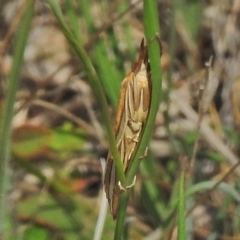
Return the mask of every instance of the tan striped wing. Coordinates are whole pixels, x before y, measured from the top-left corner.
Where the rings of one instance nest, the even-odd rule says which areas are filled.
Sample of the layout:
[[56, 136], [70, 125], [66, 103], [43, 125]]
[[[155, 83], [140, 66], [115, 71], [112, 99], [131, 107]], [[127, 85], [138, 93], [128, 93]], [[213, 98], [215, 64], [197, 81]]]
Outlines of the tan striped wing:
[[[132, 71], [132, 72], [127, 75], [123, 81], [120, 94], [115, 125], [115, 133], [117, 145], [121, 160], [123, 163], [125, 174], [131, 162], [133, 154], [141, 137], [143, 127], [147, 117], [150, 104], [151, 85], [150, 84], [150, 70], [148, 62], [147, 48], [142, 40], [140, 51], [139, 58]], [[117, 212], [121, 190], [119, 186], [119, 181], [115, 165], [111, 153], [108, 154], [108, 155], [104, 181], [105, 189], [107, 197], [113, 217], [115, 218]]]

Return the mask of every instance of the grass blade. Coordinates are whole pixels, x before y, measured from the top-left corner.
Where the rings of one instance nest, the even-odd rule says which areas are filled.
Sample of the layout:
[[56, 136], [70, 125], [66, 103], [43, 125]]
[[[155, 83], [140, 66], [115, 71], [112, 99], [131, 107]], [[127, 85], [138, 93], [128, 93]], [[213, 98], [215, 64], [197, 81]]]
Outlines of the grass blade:
[[10, 158], [10, 144], [11, 126], [13, 115], [13, 111], [16, 93], [19, 85], [20, 76], [23, 59], [24, 51], [26, 45], [33, 13], [34, 9], [34, 5], [35, 1], [32, 0], [25, 3], [25, 9], [23, 12], [22, 22], [21, 22], [15, 41], [15, 47], [14, 51], [13, 62], [11, 72], [8, 81], [7, 92], [5, 104], [3, 112], [3, 116], [1, 129], [0, 150], [0, 213], [0, 235], [4, 235], [6, 228], [7, 218], [6, 220], [7, 199], [8, 175], [9, 175], [8, 170], [9, 172], [8, 166]]
[[[151, 77], [152, 83], [152, 96], [150, 109], [149, 114], [141, 140], [138, 146], [134, 155], [130, 169], [127, 175], [127, 181], [128, 185], [130, 185], [139, 168], [140, 162], [138, 160], [144, 153], [151, 136], [153, 129], [157, 112], [159, 107], [159, 104], [161, 96], [161, 80], [160, 57], [160, 52], [159, 45], [158, 41], [153, 41], [150, 45], [148, 50], [152, 75]], [[148, 41], [158, 34], [160, 33], [159, 21], [157, 7], [157, 1], [153, 0], [144, 0], [144, 22], [145, 34]], [[123, 226], [125, 218], [127, 204], [129, 197], [129, 192], [124, 192], [121, 197], [121, 200], [119, 208], [119, 213], [117, 217], [116, 229], [115, 234], [115, 240], [120, 240], [121, 238]]]

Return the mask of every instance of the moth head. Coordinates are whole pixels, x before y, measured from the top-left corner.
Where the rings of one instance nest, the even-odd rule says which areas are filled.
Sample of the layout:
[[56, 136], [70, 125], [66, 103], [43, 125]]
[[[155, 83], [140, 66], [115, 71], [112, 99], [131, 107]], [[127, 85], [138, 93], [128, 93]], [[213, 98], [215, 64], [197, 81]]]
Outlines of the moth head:
[[132, 70], [135, 74], [144, 73], [148, 75], [147, 77], [150, 77], [150, 72], [151, 72], [149, 60], [148, 55], [148, 48], [145, 44], [144, 38], [143, 38], [140, 45], [139, 56], [137, 62], [133, 65]]

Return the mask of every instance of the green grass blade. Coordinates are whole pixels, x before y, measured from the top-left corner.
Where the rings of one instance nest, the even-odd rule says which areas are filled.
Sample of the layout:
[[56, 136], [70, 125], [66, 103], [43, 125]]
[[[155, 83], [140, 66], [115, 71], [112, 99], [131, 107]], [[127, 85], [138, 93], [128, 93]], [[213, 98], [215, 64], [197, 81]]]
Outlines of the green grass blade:
[[73, 4], [73, 1], [65, 0], [66, 9], [69, 20], [69, 24], [74, 35], [76, 37], [80, 44], [82, 44], [82, 38], [80, 32], [81, 34], [80, 28], [78, 22], [78, 17], [75, 8]]
[[8, 81], [8, 87], [5, 104], [3, 112], [3, 116], [1, 130], [0, 153], [0, 215], [0, 235], [4, 233], [6, 226], [6, 220], [7, 192], [8, 172], [8, 167], [10, 156], [10, 144], [11, 126], [13, 115], [13, 110], [15, 99], [16, 94], [19, 84], [21, 69], [23, 60], [24, 50], [26, 45], [33, 13], [34, 9], [34, 5], [35, 1], [31, 0], [31, 1], [26, 2], [25, 10], [23, 14], [22, 21], [16, 36], [12, 68]]
[[186, 240], [186, 227], [185, 220], [186, 222], [185, 215], [185, 179], [185, 171], [182, 171], [180, 175], [179, 187], [178, 202], [178, 240]]
[[95, 47], [94, 48], [94, 53], [98, 61], [96, 61], [96, 66], [98, 67], [99, 71], [99, 77], [101, 82], [104, 89], [104, 91], [114, 107], [116, 109], [118, 101], [119, 92], [121, 85], [121, 80], [119, 72], [115, 69], [115, 73], [113, 67], [109, 68], [112, 64], [107, 57], [106, 48], [103, 43], [97, 43]]
[[[148, 50], [152, 74], [151, 78], [152, 82], [152, 87], [151, 104], [148, 117], [141, 141], [138, 146], [134, 155], [130, 169], [127, 175], [127, 182], [129, 186], [131, 184], [139, 168], [140, 163], [139, 159], [144, 153], [150, 139], [153, 129], [157, 112], [158, 110], [161, 97], [161, 80], [160, 57], [160, 53], [159, 44], [157, 40], [151, 42]], [[157, 1], [153, 0], [144, 0], [144, 24], [145, 34], [148, 41], [152, 39], [156, 34], [160, 34], [159, 19], [158, 21]], [[115, 240], [121, 239], [121, 234], [120, 229], [123, 229], [123, 227], [126, 211], [127, 202], [129, 197], [124, 196], [129, 194], [129, 190], [127, 193], [122, 194], [117, 219], [115, 236]]]
[[[94, 64], [99, 73], [99, 79], [103, 88], [104, 91], [107, 97], [110, 101], [112, 106], [116, 109], [118, 100], [118, 98], [120, 87], [121, 80], [122, 80], [119, 72], [118, 69], [114, 68], [114, 64], [111, 62], [107, 53], [107, 47], [113, 47], [111, 46], [106, 46], [102, 40], [101, 41], [97, 41], [94, 45], [92, 50], [94, 58], [93, 59]], [[83, 0], [78, 0], [82, 10], [82, 13], [86, 22], [88, 31], [91, 35], [92, 34], [97, 31], [96, 30], [94, 24], [93, 18], [91, 15], [90, 10], [90, 6], [89, 1]], [[108, 35], [109, 39], [111, 36]], [[117, 45], [115, 40], [115, 45]]]
[[116, 144], [115, 137], [113, 130], [110, 116], [108, 110], [108, 105], [104, 93], [101, 83], [98, 77], [91, 61], [83, 47], [79, 43], [74, 35], [67, 26], [65, 22], [60, 8], [56, 1], [52, 0], [45, 0], [50, 6], [54, 14], [57, 19], [64, 34], [67, 39], [76, 52], [79, 58], [81, 59], [86, 71], [89, 78], [89, 82], [94, 93], [102, 113], [103, 121], [106, 127], [108, 140], [109, 142], [111, 152], [115, 161], [116, 167], [120, 181], [124, 184], [126, 180], [125, 175], [123, 171], [123, 165], [120, 159]]
[[186, 192], [186, 197], [189, 197], [195, 194], [196, 193], [210, 191], [214, 189], [217, 189], [223, 192], [227, 195], [232, 197], [233, 199], [239, 203], [240, 203], [240, 196], [239, 192], [235, 189], [235, 187], [223, 182], [220, 183], [214, 180], [209, 180], [211, 181], [206, 181], [195, 184], [188, 188]]
[[156, 115], [158, 111], [159, 105], [161, 98], [161, 91], [162, 93], [161, 84], [161, 80], [160, 57], [160, 48], [158, 40], [151, 41], [156, 35], [160, 33], [158, 19], [157, 5], [157, 1], [153, 0], [145, 0], [144, 3], [144, 22], [145, 32], [147, 40], [151, 42], [148, 49], [151, 69], [152, 92], [151, 97], [151, 105], [149, 110], [149, 114], [141, 140], [134, 155], [131, 167], [128, 174], [127, 181], [129, 183], [131, 183], [139, 168], [140, 161], [138, 161], [140, 157], [144, 155], [145, 150], [148, 144], [151, 137], [155, 121]]
[[[143, 198], [141, 202], [143, 203], [149, 216], [151, 216], [151, 220], [155, 223], [158, 224], [164, 219], [166, 215], [168, 215], [166, 211], [167, 209], [166, 203], [165, 205], [163, 201], [160, 201], [161, 197], [161, 195], [163, 192], [161, 186], [156, 185], [156, 183], [152, 181], [150, 179], [143, 182], [142, 190], [143, 194], [142, 193]], [[153, 160], [153, 157], [149, 156], [142, 163], [140, 169], [141, 167], [141, 174], [144, 176], [151, 176], [151, 178], [153, 178], [158, 179], [159, 175], [155, 164]]]
[[121, 196], [119, 209], [117, 214], [117, 218], [116, 227], [114, 235], [114, 240], [121, 240], [122, 238], [124, 226], [125, 219], [127, 206], [129, 199], [129, 192], [125, 191], [127, 192], [123, 192]]
[[89, 0], [78, 0], [79, 6], [81, 7], [82, 13], [86, 22], [89, 33], [92, 34], [95, 30], [94, 24], [93, 21], [93, 17], [91, 15], [90, 11], [91, 7], [90, 2]]

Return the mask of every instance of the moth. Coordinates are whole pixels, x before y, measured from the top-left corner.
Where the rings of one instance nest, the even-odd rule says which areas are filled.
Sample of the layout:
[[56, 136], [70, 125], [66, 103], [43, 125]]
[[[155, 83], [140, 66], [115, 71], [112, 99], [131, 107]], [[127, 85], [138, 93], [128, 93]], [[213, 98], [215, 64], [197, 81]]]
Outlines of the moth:
[[[116, 116], [114, 129], [117, 146], [121, 160], [123, 164], [125, 174], [126, 174], [131, 163], [133, 155], [137, 145], [141, 141], [141, 137], [143, 130], [148, 115], [151, 97], [150, 66], [148, 57], [147, 46], [142, 38], [139, 55], [137, 62], [133, 65], [132, 70], [129, 74], [127, 74], [122, 83]], [[110, 152], [108, 154], [104, 179], [105, 192], [110, 206], [110, 209], [114, 219], [116, 218], [121, 191], [124, 189], [121, 186], [118, 178], [114, 160]]]

